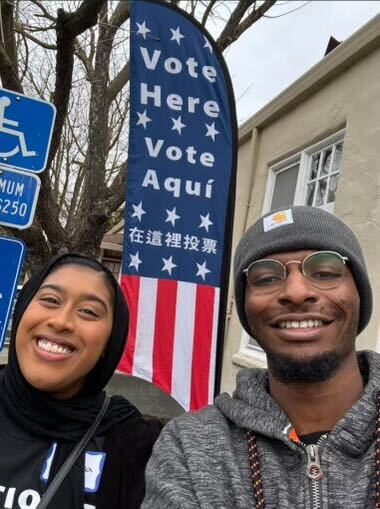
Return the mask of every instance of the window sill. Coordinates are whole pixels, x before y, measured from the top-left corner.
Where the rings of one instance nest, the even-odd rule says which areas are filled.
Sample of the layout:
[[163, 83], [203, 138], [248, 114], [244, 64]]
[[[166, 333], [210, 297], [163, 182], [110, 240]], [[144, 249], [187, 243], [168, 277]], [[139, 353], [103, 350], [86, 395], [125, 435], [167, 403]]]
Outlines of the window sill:
[[240, 367], [251, 368], [266, 368], [267, 366], [266, 360], [263, 359], [263, 355], [258, 353], [256, 356], [254, 352], [248, 354], [242, 353], [244, 352], [240, 352], [232, 355], [232, 363]]

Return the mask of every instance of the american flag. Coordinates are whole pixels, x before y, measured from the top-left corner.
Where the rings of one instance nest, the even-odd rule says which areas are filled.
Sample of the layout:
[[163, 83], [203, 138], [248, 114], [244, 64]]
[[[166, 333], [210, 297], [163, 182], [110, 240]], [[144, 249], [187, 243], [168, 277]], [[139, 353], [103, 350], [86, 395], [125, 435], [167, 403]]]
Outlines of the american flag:
[[140, 0], [132, 4], [131, 21], [131, 113], [124, 241], [122, 285], [130, 308], [131, 320], [127, 346], [118, 369], [151, 382], [175, 398], [186, 410], [202, 408], [213, 400], [216, 368], [217, 342], [221, 335], [221, 316], [225, 299], [231, 232], [236, 159], [236, 120], [230, 79], [223, 60], [211, 38], [195, 21], [171, 5]]

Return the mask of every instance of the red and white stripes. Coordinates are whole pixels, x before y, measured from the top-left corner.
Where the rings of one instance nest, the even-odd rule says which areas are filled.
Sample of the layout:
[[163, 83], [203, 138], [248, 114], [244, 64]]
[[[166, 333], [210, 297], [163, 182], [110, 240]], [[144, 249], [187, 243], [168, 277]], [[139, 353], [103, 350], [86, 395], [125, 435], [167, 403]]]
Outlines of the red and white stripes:
[[187, 410], [197, 410], [212, 402], [214, 393], [216, 346], [219, 304], [220, 293], [219, 288], [191, 283], [171, 280], [159, 280], [152, 278], [124, 275], [121, 282], [130, 310], [130, 327], [126, 349], [118, 368], [121, 371], [144, 379], [153, 383], [174, 398]]

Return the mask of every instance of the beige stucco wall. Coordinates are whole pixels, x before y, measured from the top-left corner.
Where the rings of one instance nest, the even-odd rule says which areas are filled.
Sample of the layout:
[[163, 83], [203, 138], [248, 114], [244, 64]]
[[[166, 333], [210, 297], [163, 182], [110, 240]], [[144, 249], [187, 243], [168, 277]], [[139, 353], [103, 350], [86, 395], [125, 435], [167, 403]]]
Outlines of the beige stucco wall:
[[[287, 112], [263, 126], [258, 125], [239, 147], [237, 193], [233, 249], [244, 230], [260, 216], [262, 211], [269, 166], [325, 138], [345, 127], [344, 147], [341, 171], [334, 212], [345, 221], [356, 233], [365, 253], [375, 296], [374, 311], [371, 323], [358, 339], [358, 348], [380, 349], [380, 281], [380, 85], [380, 48], [378, 44], [358, 60], [355, 54], [342, 72], [321, 84], [318, 89]], [[232, 392], [236, 374], [242, 365], [251, 365], [250, 359], [236, 356], [240, 346], [242, 330], [232, 303], [230, 309], [231, 313], [227, 322], [222, 378], [222, 390]]]

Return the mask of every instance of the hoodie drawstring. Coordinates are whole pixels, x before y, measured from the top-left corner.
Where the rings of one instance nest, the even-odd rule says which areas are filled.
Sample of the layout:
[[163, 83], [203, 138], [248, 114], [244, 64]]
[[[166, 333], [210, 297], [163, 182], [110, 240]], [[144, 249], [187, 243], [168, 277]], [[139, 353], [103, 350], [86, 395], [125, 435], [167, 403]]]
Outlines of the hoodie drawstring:
[[[265, 505], [263, 487], [259, 460], [257, 446], [257, 441], [254, 432], [249, 430], [246, 433], [248, 443], [249, 463], [250, 463], [251, 475], [255, 499], [255, 509], [264, 509]], [[376, 487], [376, 502], [375, 509], [380, 509], [380, 390], [377, 394], [377, 408], [375, 440], [375, 465]]]

